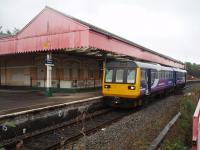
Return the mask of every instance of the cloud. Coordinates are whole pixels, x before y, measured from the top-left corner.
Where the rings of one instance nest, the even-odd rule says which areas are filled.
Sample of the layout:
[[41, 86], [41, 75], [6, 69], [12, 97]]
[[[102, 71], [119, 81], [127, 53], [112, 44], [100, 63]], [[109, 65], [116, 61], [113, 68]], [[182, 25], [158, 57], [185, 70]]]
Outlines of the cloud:
[[200, 59], [198, 58], [200, 55], [199, 47], [200, 39], [200, 15], [200, 1], [194, 0], [170, 0], [166, 1], [154, 0], [150, 1], [144, 0], [103, 0], [99, 1], [89, 0], [38, 0], [20, 0], [16, 1], [10, 0], [2, 0], [0, 7], [0, 25], [3, 25], [4, 29], [22, 28], [47, 5], [78, 18], [114, 33], [151, 49], [182, 61], [188, 61], [200, 63]]

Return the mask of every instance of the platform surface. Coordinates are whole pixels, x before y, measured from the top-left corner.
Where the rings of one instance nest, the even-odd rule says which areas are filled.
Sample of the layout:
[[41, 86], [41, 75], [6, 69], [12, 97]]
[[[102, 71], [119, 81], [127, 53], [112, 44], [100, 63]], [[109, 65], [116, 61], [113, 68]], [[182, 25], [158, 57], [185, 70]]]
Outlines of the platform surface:
[[0, 93], [0, 115], [4, 115], [17, 112], [44, 107], [59, 104], [71, 102], [88, 98], [99, 96], [101, 96], [101, 92], [100, 90], [93, 92], [70, 93], [54, 93], [52, 97], [45, 97], [42, 93], [37, 91], [17, 90], [2, 90], [1, 88]]

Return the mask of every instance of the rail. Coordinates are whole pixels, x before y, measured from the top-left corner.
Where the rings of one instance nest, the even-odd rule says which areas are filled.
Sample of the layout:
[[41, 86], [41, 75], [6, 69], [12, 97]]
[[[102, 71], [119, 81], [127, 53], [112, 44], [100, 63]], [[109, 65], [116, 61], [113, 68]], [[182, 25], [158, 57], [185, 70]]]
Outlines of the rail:
[[200, 142], [200, 131], [199, 133], [200, 127], [200, 117], [199, 119], [200, 115], [200, 99], [199, 101], [194, 114], [193, 117], [193, 124], [192, 139], [192, 144], [193, 142], [192, 149], [195, 150], [199, 150], [200, 148], [200, 144], [199, 146]]

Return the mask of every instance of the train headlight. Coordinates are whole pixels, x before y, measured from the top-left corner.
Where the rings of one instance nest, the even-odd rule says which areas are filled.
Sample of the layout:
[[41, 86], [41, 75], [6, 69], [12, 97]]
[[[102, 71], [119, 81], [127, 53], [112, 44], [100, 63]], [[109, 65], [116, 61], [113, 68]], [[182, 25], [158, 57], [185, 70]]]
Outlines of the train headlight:
[[135, 90], [135, 86], [128, 86], [128, 89], [131, 90]]
[[111, 88], [111, 86], [109, 85], [104, 85], [104, 88]]

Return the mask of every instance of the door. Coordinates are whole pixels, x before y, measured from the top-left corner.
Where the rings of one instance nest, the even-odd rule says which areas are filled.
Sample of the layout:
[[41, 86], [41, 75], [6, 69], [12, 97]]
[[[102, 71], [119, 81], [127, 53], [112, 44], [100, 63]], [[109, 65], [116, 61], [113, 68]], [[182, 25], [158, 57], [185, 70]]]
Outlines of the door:
[[148, 96], [151, 92], [151, 69], [147, 69], [147, 90], [148, 90], [147, 94]]

